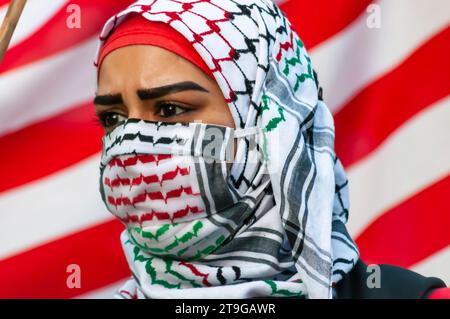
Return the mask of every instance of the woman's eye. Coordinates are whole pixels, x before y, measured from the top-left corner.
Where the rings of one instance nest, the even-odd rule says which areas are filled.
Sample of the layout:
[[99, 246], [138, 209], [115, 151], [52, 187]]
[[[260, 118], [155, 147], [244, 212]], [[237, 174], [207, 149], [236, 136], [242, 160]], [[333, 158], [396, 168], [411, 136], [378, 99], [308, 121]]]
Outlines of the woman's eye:
[[118, 125], [126, 120], [126, 117], [120, 114], [112, 112], [106, 112], [102, 114], [99, 114], [99, 118], [101, 123], [104, 128], [112, 128]]
[[158, 112], [156, 115], [166, 118], [175, 116], [180, 115], [186, 112], [188, 112], [188, 109], [182, 107], [172, 103], [164, 103], [159, 106]]

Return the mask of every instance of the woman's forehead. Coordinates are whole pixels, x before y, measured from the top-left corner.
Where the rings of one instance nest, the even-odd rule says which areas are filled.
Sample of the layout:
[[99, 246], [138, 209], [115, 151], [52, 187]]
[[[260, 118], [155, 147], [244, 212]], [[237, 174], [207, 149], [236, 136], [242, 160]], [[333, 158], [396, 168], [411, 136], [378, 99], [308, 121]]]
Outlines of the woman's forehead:
[[169, 51], [159, 47], [147, 45], [133, 45], [117, 49], [106, 56], [100, 67], [98, 86], [99, 90], [109, 87], [129, 85], [136, 86], [158, 86], [181, 81], [193, 81], [202, 83], [204, 85], [209, 85], [212, 81], [204, 72], [187, 60]]

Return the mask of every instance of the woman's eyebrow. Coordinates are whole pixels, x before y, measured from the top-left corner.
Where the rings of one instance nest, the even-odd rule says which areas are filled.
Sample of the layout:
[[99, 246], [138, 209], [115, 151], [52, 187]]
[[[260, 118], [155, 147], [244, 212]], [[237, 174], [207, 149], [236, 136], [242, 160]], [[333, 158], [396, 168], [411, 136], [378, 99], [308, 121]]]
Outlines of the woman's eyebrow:
[[138, 97], [142, 100], [154, 99], [162, 97], [166, 95], [184, 91], [194, 90], [195, 91], [205, 92], [208, 93], [209, 91], [198, 84], [194, 82], [188, 81], [184, 81], [186, 82], [181, 82], [154, 88], [144, 89], [139, 89], [137, 92]]
[[105, 95], [96, 95], [94, 99], [93, 103], [99, 105], [110, 105], [123, 104], [123, 100], [121, 94], [107, 94]]

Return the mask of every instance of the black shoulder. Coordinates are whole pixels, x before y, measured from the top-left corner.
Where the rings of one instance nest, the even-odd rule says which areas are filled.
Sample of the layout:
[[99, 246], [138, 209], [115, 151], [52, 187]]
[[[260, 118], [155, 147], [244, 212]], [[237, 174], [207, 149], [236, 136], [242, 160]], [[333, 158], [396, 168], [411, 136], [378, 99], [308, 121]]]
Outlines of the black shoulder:
[[[425, 277], [412, 271], [403, 268], [390, 265], [376, 265], [380, 268], [370, 268], [360, 259], [353, 269], [337, 284], [336, 289], [337, 298], [381, 299], [417, 299], [426, 298], [431, 291], [437, 288], [445, 287], [445, 283], [440, 279], [432, 277]], [[379, 283], [375, 284], [372, 279], [376, 278], [378, 270]]]

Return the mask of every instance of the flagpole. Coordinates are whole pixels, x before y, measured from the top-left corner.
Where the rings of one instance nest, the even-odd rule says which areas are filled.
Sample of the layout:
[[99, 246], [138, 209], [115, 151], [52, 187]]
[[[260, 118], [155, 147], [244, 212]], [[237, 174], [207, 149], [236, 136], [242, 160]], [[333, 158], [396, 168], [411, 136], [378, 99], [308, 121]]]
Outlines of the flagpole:
[[5, 17], [3, 22], [0, 28], [0, 64], [3, 59], [5, 53], [8, 47], [15, 29], [20, 17], [26, 3], [26, 0], [12, 0], [9, 5], [8, 10]]

